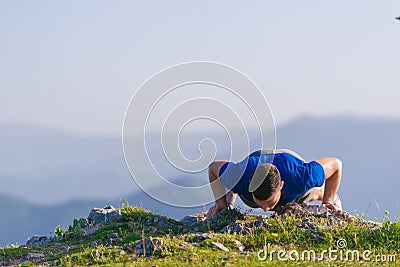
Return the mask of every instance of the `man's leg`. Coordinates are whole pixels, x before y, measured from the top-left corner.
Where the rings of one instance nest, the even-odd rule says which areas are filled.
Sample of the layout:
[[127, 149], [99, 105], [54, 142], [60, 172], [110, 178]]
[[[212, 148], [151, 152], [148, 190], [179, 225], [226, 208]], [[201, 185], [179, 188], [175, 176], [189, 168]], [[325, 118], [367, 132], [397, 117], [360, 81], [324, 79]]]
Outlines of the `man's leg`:
[[250, 157], [254, 156], [258, 156], [262, 154], [272, 154], [287, 153], [292, 155], [304, 161], [305, 161], [300, 155], [293, 151], [288, 149], [271, 149], [267, 150], [258, 150], [253, 152], [248, 156]]
[[302, 160], [303, 161], [305, 161], [300, 155], [293, 151], [288, 149], [275, 149], [274, 151], [273, 149], [273, 154], [286, 153], [290, 154]]
[[324, 187], [315, 187], [311, 189], [302, 194], [296, 201], [296, 202], [300, 204], [304, 203], [311, 202], [318, 200], [322, 200], [324, 191]]
[[[324, 185], [320, 187], [315, 187], [302, 194], [295, 202], [299, 203], [299, 204], [311, 202], [324, 199], [323, 198], [324, 192]], [[337, 210], [342, 210], [342, 205], [341, 200], [338, 194], [336, 194], [334, 199], [333, 204], [339, 209]]]

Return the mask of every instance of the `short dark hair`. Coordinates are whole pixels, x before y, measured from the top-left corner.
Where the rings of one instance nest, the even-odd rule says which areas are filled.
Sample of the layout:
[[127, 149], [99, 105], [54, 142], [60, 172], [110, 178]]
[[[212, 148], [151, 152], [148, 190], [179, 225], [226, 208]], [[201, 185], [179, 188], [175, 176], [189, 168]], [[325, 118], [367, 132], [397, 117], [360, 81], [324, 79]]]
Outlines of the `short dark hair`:
[[[280, 182], [281, 181], [280, 176], [279, 169], [278, 171], [277, 167], [271, 164], [262, 164], [257, 167], [257, 169], [261, 168], [264, 170], [268, 171], [263, 181], [253, 193], [255, 197], [259, 200], [265, 200], [269, 198], [279, 190]], [[256, 171], [256, 169], [253, 173], [253, 176]]]

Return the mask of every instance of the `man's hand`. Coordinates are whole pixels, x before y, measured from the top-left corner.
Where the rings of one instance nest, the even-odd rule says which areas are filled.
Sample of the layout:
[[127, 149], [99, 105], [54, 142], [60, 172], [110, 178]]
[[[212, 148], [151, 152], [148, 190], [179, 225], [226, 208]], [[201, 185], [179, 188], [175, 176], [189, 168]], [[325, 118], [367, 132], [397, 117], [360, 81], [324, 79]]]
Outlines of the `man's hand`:
[[330, 203], [322, 203], [321, 207], [324, 207], [330, 209], [334, 211], [337, 211], [338, 210], [336, 206], [334, 204]]
[[207, 215], [206, 220], [209, 220], [216, 216], [219, 212], [225, 208], [226, 207], [216, 204], [210, 208]]

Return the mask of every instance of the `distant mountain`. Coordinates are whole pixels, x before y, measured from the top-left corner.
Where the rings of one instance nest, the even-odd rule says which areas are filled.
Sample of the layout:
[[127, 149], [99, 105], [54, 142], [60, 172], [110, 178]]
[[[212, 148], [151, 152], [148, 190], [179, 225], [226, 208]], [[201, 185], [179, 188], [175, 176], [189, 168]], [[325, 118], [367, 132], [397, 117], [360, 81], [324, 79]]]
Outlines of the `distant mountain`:
[[[66, 226], [71, 223], [70, 218], [86, 217], [92, 207], [113, 203], [117, 205], [126, 197], [130, 203], [146, 207], [156, 213], [163, 214], [178, 219], [189, 213], [206, 210], [206, 206], [189, 209], [181, 209], [160, 203], [139, 190], [138, 186], [132, 180], [126, 167], [122, 152], [121, 137], [79, 136], [29, 125], [15, 124], [0, 124], [0, 191], [2, 207], [2, 214], [0, 218], [0, 242], [22, 242], [28, 236], [34, 234], [46, 234], [59, 224]], [[382, 220], [385, 210], [389, 210], [394, 220], [400, 207], [399, 200], [400, 179], [397, 175], [400, 146], [398, 139], [400, 135], [400, 120], [380, 119], [372, 119], [342, 116], [320, 118], [303, 116], [277, 129], [277, 146], [281, 148], [289, 148], [297, 152], [307, 160], [328, 156], [334, 156], [342, 159], [344, 166], [343, 178], [340, 193], [345, 209], [353, 213], [365, 212], [370, 218], [377, 217]], [[156, 162], [165, 176], [181, 185], [207, 184], [207, 176], [205, 172], [197, 174], [183, 174], [170, 166], [163, 155], [158, 135], [153, 134], [148, 137], [153, 162]], [[190, 145], [183, 150], [188, 158], [194, 159], [200, 155], [196, 145], [205, 136], [213, 138], [218, 146], [217, 159], [227, 158], [229, 154], [229, 145], [224, 134], [199, 131], [188, 136], [183, 136], [181, 143]], [[250, 140], [255, 139], [256, 133], [251, 131]], [[251, 143], [251, 150], [256, 149], [258, 144]], [[142, 167], [138, 162], [137, 167]]]
[[[102, 207], [111, 204], [116, 207], [121, 206], [124, 199], [112, 200], [97, 200], [93, 201], [87, 200], [83, 200], [71, 201], [63, 204], [51, 205], [47, 206], [41, 205], [34, 205], [20, 199], [6, 195], [0, 195], [0, 201], [2, 209], [0, 219], [0, 248], [5, 244], [16, 243], [24, 244], [31, 235], [54, 235], [54, 229], [59, 223], [64, 230], [68, 229], [68, 226], [72, 224], [74, 218], [86, 218], [93, 207]], [[153, 199], [143, 192], [140, 192], [126, 197], [130, 204], [136, 206], [143, 207], [158, 215], [166, 215], [178, 220], [189, 214], [194, 214], [206, 211], [208, 207], [183, 208], [179, 208], [163, 204]]]
[[81, 136], [31, 125], [17, 124], [0, 124], [0, 193], [11, 195], [39, 204], [48, 204], [61, 203], [77, 199], [107, 199], [116, 198], [133, 192], [138, 189], [132, 181], [124, 161], [122, 149], [122, 143], [120, 137]]
[[65, 228], [70, 224], [72, 224], [71, 218], [75, 218], [86, 217], [93, 206], [103, 205], [99, 201], [95, 202], [91, 201], [75, 201], [55, 206], [39, 206], [30, 204], [17, 198], [6, 195], [0, 195], [0, 201], [2, 208], [0, 219], [0, 247], [5, 244], [19, 242], [20, 244], [24, 244], [29, 236], [36, 234], [43, 235], [48, 235], [54, 231], [55, 227], [59, 224]]

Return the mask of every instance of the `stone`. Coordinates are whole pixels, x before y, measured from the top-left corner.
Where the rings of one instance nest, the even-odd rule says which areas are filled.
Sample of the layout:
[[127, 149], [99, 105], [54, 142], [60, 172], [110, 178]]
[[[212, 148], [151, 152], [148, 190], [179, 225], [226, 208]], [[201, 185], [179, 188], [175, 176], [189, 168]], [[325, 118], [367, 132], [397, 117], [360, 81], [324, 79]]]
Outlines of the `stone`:
[[54, 241], [58, 242], [62, 241], [64, 237], [60, 235], [61, 236], [57, 236], [55, 239], [54, 237]]
[[319, 226], [315, 223], [314, 217], [303, 217], [302, 220], [301, 228], [304, 229], [309, 230], [310, 232], [310, 236], [314, 239], [319, 240], [323, 239], [322, 238], [318, 232], [318, 230]]
[[268, 227], [272, 225], [268, 223], [268, 218], [269, 216], [261, 214], [257, 214], [252, 216], [255, 216], [257, 220], [253, 223], [254, 227]]
[[154, 225], [153, 227], [152, 225], [148, 227], [148, 231], [154, 233], [158, 232], [158, 230]]
[[197, 233], [197, 236], [199, 241], [203, 241], [207, 239], [212, 239], [213, 235], [209, 233]]
[[210, 242], [209, 246], [212, 247], [219, 249], [226, 252], [229, 252], [229, 249], [222, 244], [223, 243], [217, 242]]
[[315, 222], [314, 218], [310, 217], [306, 217], [302, 218], [302, 223], [301, 227], [305, 229], [307, 229], [311, 231], [316, 231], [317, 228]]
[[118, 233], [111, 233], [107, 236], [111, 239], [115, 239], [119, 237]]
[[46, 256], [42, 253], [28, 253], [26, 256], [26, 260], [31, 260], [35, 261], [39, 259], [43, 258]]
[[149, 238], [147, 237], [143, 239], [138, 241], [138, 242], [135, 246], [135, 250], [138, 255], [145, 255], [147, 256], [153, 254], [153, 252], [165, 246], [165, 244], [163, 240], [158, 238]]
[[93, 226], [91, 227], [86, 227], [82, 228], [82, 232], [83, 236], [86, 236], [92, 234], [99, 229], [98, 228], [97, 226]]
[[240, 224], [236, 222], [233, 222], [223, 228], [221, 231], [221, 232], [233, 234], [234, 233], [245, 235], [250, 235], [252, 234], [252, 230], [250, 228]]
[[338, 219], [348, 222], [352, 222], [350, 221], [354, 220], [354, 216], [350, 215], [348, 212], [344, 211], [335, 211], [331, 214], [337, 219]]
[[186, 250], [189, 248], [194, 248], [194, 246], [192, 244], [188, 243], [182, 243], [178, 245], [178, 249], [181, 250], [185, 251]]
[[119, 244], [123, 242], [122, 238], [110, 238], [109, 241], [106, 246], [108, 247], [112, 247], [111, 246]]
[[297, 215], [298, 214], [310, 214], [310, 212], [309, 212], [303, 208], [303, 206], [297, 203], [291, 202], [284, 205], [280, 206], [275, 209], [275, 213], [278, 215], [291, 214]]
[[[313, 238], [319, 239], [323, 238], [318, 234], [318, 229], [328, 227], [337, 226], [337, 225], [341, 226], [351, 222], [357, 221], [358, 224], [363, 224], [368, 226], [372, 229], [378, 229], [383, 226], [379, 223], [363, 220], [365, 219], [359, 219], [345, 211], [337, 210], [339, 211], [334, 211], [325, 207], [322, 207], [318, 205], [308, 205], [304, 203], [300, 205], [296, 203], [287, 203], [286, 205], [278, 207], [276, 210], [276, 214], [282, 216], [283, 220], [286, 215], [298, 215], [302, 217], [301, 228], [310, 230]], [[314, 222], [314, 216], [319, 216], [326, 219], [327, 225], [319, 225]]]
[[101, 256], [101, 255], [97, 249], [96, 248], [95, 254], [95, 256], [98, 260]]
[[206, 214], [204, 213], [198, 213], [200, 214], [192, 215], [188, 215], [181, 219], [180, 222], [188, 226], [192, 226], [198, 224], [206, 224], [205, 220], [206, 216]]
[[114, 207], [110, 205], [103, 208], [93, 208], [88, 217], [88, 219], [89, 223], [95, 226], [105, 225], [110, 224], [110, 223], [122, 218], [122, 215], [119, 209], [114, 208]]
[[168, 228], [172, 228], [173, 226], [172, 224], [165, 219], [161, 218], [159, 218], [158, 223], [159, 226], [161, 227]]
[[49, 239], [47, 236], [41, 236], [35, 235], [28, 239], [28, 241], [26, 243], [27, 246], [41, 246], [49, 244], [50, 240]]
[[325, 218], [329, 219], [333, 219], [335, 223], [342, 221], [346, 222], [350, 222], [356, 218], [345, 211], [332, 211], [331, 209], [317, 205], [307, 205], [306, 203], [300, 204], [291, 202], [279, 207], [276, 210], [276, 215], [316, 215]]
[[199, 228], [195, 227], [196, 228], [193, 228], [191, 232], [196, 233], [200, 232], [201, 230]]
[[235, 240], [235, 244], [237, 248], [239, 251], [239, 252], [243, 252], [245, 250], [245, 246], [240, 242], [241, 241]]
[[118, 255], [124, 255], [127, 253], [125, 251], [121, 249], [118, 249], [114, 252]]
[[262, 227], [264, 223], [262, 219], [258, 219], [260, 220], [257, 220], [254, 224], [255, 227]]

